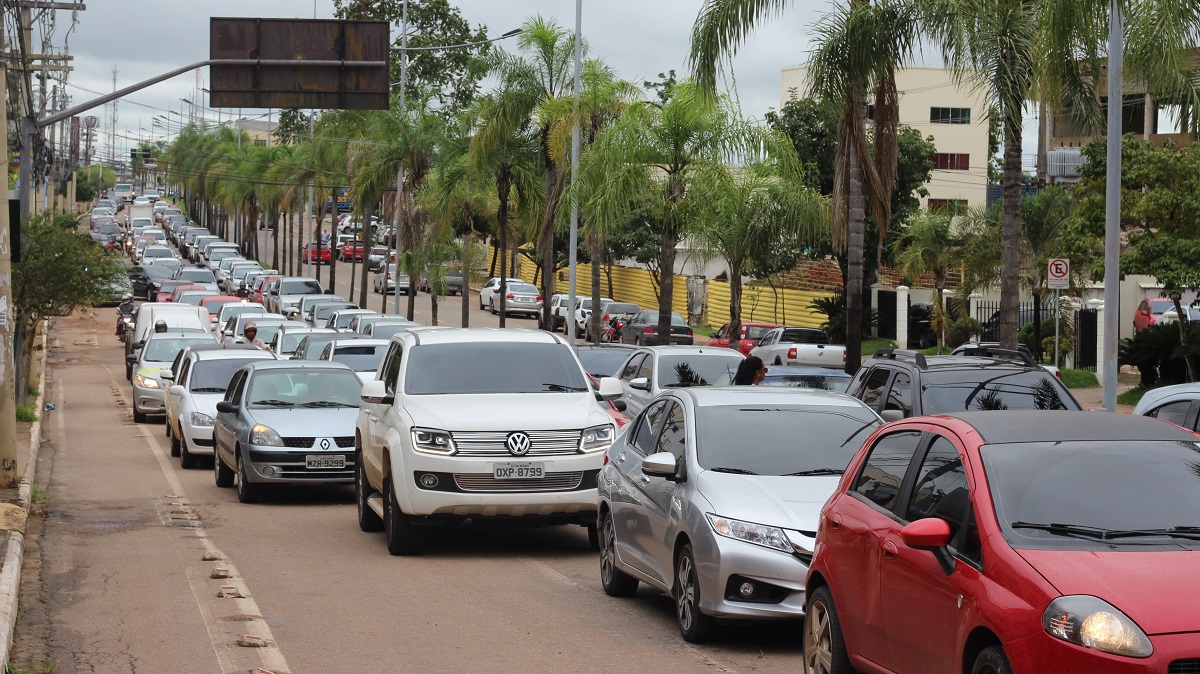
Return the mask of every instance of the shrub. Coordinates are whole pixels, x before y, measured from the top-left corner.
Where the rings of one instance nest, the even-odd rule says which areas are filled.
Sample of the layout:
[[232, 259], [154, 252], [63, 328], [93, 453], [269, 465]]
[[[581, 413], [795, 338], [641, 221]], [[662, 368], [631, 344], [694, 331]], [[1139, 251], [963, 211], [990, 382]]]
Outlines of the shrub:
[[948, 346], [952, 349], [970, 341], [980, 335], [982, 330], [981, 324], [973, 318], [966, 316], [956, 320], [950, 325], [948, 333]]
[[[1070, 339], [1064, 337], [1060, 337], [1059, 342], [1059, 362], [1055, 363], [1056, 367], [1063, 368], [1067, 355], [1073, 352], [1074, 344]], [[1046, 357], [1053, 359], [1054, 349], [1054, 337], [1051, 333], [1051, 335], [1042, 340], [1042, 349]]]
[[18, 405], [16, 408], [16, 420], [19, 422], [32, 422], [36, 421], [38, 417], [26, 405]]
[[1133, 337], [1120, 340], [1118, 348], [1118, 365], [1132, 365], [1138, 369], [1141, 377], [1140, 387], [1151, 388], [1159, 385], [1185, 382], [1187, 378], [1186, 364], [1181, 354], [1179, 329], [1176, 324], [1150, 325]]
[[[844, 344], [846, 340], [846, 308], [845, 297], [840, 293], [828, 297], [812, 299], [810, 306], [813, 310], [826, 316], [826, 321], [822, 323], [821, 328], [825, 330], [832, 343], [839, 344]], [[870, 335], [871, 328], [875, 327], [878, 323], [878, 312], [873, 308], [864, 306], [862, 318], [862, 333], [865, 337]]]

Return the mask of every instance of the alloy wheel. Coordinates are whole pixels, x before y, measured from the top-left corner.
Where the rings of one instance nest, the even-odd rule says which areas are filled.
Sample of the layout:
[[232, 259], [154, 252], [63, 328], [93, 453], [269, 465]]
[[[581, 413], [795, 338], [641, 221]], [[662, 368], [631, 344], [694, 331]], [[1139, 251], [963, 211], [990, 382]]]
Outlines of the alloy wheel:
[[831, 630], [828, 607], [821, 601], [815, 601], [810, 605], [805, 624], [803, 643], [803, 660], [806, 674], [831, 674], [833, 658]]
[[683, 554], [679, 560], [677, 576], [678, 592], [676, 599], [677, 609], [677, 617], [682, 630], [690, 630], [696, 618], [695, 613], [697, 609], [697, 590], [693, 563], [691, 557]]

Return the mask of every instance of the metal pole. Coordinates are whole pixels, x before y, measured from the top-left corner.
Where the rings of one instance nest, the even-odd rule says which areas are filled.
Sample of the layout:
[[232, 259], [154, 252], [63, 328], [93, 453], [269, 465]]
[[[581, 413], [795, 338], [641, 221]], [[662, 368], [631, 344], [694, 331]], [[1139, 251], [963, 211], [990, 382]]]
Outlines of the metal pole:
[[[574, 94], [575, 112], [572, 133], [571, 158], [571, 170], [572, 188], [569, 241], [568, 317], [563, 329], [573, 341], [576, 336], [575, 314], [577, 291], [578, 202], [574, 189], [575, 181], [577, 177], [580, 148], [580, 112], [581, 86], [580, 78], [581, 60], [581, 24], [582, 0], [576, 0], [574, 59]], [[592, 307], [592, 311], [599, 311], [599, 306]], [[598, 264], [595, 259], [591, 264]]]
[[[396, 273], [397, 281], [394, 291], [394, 306], [396, 314], [400, 315], [400, 287], [398, 281], [400, 273], [400, 239], [401, 212], [404, 207], [405, 197], [403, 188], [404, 182], [404, 168], [402, 162], [398, 171], [397, 185], [396, 242], [397, 269]], [[401, 117], [403, 122], [407, 123], [406, 97], [408, 29], [408, 0], [404, 0], [402, 11], [402, 37], [400, 95]], [[414, 292], [412, 286], [417, 280], [409, 278], [410, 292]], [[384, 291], [386, 292], [386, 274], [387, 264], [385, 263]]]
[[1054, 363], [1055, 367], [1059, 367], [1059, 351], [1060, 329], [1061, 309], [1060, 290], [1056, 289], [1055, 294], [1055, 331], [1054, 354]]
[[[0, 438], [0, 487], [10, 488], [16, 486], [17, 464], [15, 405], [16, 370], [18, 363], [14, 346], [11, 253], [11, 246], [20, 244], [8, 239], [10, 230], [7, 175], [0, 183], [0, 202], [4, 207], [0, 209], [0, 352]], [[22, 146], [21, 165], [22, 192], [27, 189], [27, 181], [31, 173], [25, 170], [32, 157], [27, 144]], [[8, 142], [8, 124], [0, 124], [0, 146], [7, 154]], [[4, 59], [0, 59], [0, 87], [7, 88], [7, 72]], [[22, 135], [27, 124], [28, 118], [21, 118]], [[22, 209], [24, 218], [28, 199], [22, 200]], [[26, 472], [32, 476], [33, 466], [26, 468]]]
[[1123, 77], [1123, 20], [1120, 0], [1112, 0], [1110, 22], [1108, 77], [1108, 103], [1107, 148], [1104, 299], [1105, 303], [1103, 357], [1103, 406], [1110, 411], [1116, 412], [1117, 358], [1117, 346], [1120, 314], [1119, 267], [1121, 208]]
[[[314, 231], [314, 223], [315, 215], [313, 199], [313, 186], [310, 179], [307, 192], [307, 204], [308, 226], [307, 231], [310, 233]], [[313, 277], [313, 255], [308, 252], [308, 244], [302, 242], [307, 268], [307, 272], [308, 276]], [[314, 115], [312, 110], [310, 110], [309, 120], [310, 142], [313, 143], [314, 127]], [[320, 238], [318, 232], [317, 241]]]

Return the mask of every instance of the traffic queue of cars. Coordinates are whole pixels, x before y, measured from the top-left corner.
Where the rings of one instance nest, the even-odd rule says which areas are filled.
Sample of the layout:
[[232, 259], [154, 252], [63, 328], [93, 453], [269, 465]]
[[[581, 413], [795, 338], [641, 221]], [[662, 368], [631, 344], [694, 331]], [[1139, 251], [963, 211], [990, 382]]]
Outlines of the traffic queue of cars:
[[[175, 301], [143, 303], [127, 336], [136, 416], [164, 415], [173, 453], [187, 469], [211, 455], [216, 486], [236, 488], [240, 502], [256, 502], [278, 484], [353, 484], [356, 522], [395, 555], [420, 554], [430, 546], [429, 531], [475, 518], [584, 526], [599, 557], [599, 585], [608, 596], [627, 597], [643, 585], [670, 596], [681, 637], [697, 643], [721, 634], [721, 623], [738, 620], [804, 619], [796, 638], [807, 672], [1200, 672], [1200, 585], [1194, 582], [1200, 546], [1200, 389], [1186, 387], [1149, 398], [1137, 416], [1085, 412], [1055, 374], [1015, 353], [980, 345], [954, 357], [888, 349], [867, 360], [853, 378], [831, 369], [794, 366], [787, 349], [824, 345], [819, 337], [784, 326], [749, 326], [742, 335], [761, 341], [747, 352], [780, 346], [752, 386], [726, 386], [750, 360], [723, 344], [649, 344], [658, 312], [627, 311], [635, 343], [580, 346], [550, 331], [421, 327], [397, 317], [378, 315], [324, 291], [316, 281], [261, 271], [253, 279], [261, 302], [204, 288], [178, 292]], [[480, 307], [492, 308], [502, 285], [520, 311], [521, 281], [492, 279]], [[170, 232], [184, 253], [186, 225]]]

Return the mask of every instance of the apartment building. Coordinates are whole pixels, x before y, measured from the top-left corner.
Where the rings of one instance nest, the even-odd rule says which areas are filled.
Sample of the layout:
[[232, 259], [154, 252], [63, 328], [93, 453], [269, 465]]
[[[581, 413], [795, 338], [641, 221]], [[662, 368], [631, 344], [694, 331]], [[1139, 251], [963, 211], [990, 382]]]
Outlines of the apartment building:
[[[900, 98], [899, 116], [902, 125], [916, 129], [924, 136], [933, 136], [935, 145], [934, 168], [930, 182], [926, 185], [929, 195], [923, 201], [923, 205], [935, 208], [948, 208], [962, 212], [966, 207], [985, 206], [987, 199], [988, 126], [986, 98], [983, 93], [955, 83], [948, 69], [927, 67], [910, 67], [897, 72], [897, 86]], [[781, 74], [781, 107], [789, 100], [792, 91], [805, 92], [807, 85], [806, 66], [783, 67]]]

